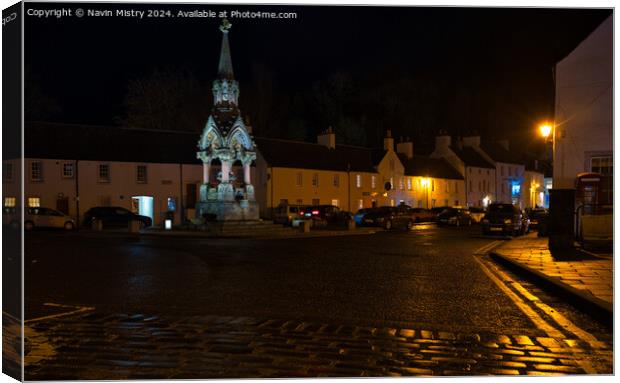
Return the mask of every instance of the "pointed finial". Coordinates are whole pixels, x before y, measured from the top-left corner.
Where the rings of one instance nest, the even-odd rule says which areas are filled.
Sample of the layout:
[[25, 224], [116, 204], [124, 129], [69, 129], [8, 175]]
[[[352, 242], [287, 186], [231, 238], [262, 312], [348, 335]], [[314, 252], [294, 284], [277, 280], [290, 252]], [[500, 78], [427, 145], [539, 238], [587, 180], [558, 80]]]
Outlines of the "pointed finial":
[[222, 32], [227, 34], [232, 25], [228, 20], [227, 18], [224, 18], [223, 17], [221, 26], [219, 27]]

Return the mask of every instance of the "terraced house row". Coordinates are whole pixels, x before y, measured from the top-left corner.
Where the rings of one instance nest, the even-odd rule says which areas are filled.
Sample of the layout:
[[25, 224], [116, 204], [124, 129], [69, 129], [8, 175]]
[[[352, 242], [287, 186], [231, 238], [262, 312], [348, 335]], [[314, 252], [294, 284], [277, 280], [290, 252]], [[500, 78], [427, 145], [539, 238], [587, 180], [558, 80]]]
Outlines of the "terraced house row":
[[[281, 204], [331, 204], [350, 211], [375, 206], [406, 204], [416, 207], [452, 206], [456, 205], [483, 206], [493, 201], [512, 202], [523, 207], [541, 205], [543, 174], [525, 169], [502, 144], [480, 144], [480, 137], [467, 137], [456, 141], [443, 132], [437, 135], [435, 149], [430, 156], [415, 155], [413, 142], [406, 140], [396, 143], [388, 130], [382, 148], [368, 148], [336, 144], [336, 134], [329, 129], [318, 136], [315, 143], [256, 137], [257, 158], [250, 169], [261, 218], [270, 219], [273, 209]], [[24, 195], [26, 205], [55, 208], [81, 221], [85, 211], [95, 206], [120, 206], [151, 217], [155, 224], [161, 224], [166, 216], [173, 215], [175, 225], [194, 217], [200, 186], [203, 182], [203, 166], [194, 151], [200, 135], [195, 133], [47, 123], [28, 123], [25, 128]], [[17, 206], [20, 195], [21, 160], [4, 160], [5, 207]], [[237, 186], [243, 185], [244, 175], [242, 163], [234, 163], [231, 180]], [[214, 184], [222, 174], [216, 159], [209, 176]], [[536, 185], [535, 193], [530, 193], [532, 185]]]

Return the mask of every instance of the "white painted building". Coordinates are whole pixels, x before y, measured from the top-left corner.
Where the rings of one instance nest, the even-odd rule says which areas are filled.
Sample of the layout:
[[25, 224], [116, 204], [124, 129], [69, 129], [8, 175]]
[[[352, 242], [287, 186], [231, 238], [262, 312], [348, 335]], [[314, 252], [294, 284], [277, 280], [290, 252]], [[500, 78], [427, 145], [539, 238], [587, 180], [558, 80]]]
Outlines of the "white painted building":
[[[613, 16], [610, 16], [566, 57], [556, 64], [555, 73], [556, 90], [553, 183], [553, 189], [574, 189], [577, 175], [581, 173], [593, 172], [612, 177], [613, 173]], [[608, 203], [611, 203], [611, 192]]]
[[494, 165], [470, 145], [465, 145], [459, 140], [453, 143], [451, 136], [445, 132], [442, 132], [436, 137], [435, 148], [431, 154], [431, 158], [443, 158], [462, 175], [465, 180], [465, 201], [466, 206], [471, 206], [484, 207], [497, 200], [496, 195], [496, 170]]

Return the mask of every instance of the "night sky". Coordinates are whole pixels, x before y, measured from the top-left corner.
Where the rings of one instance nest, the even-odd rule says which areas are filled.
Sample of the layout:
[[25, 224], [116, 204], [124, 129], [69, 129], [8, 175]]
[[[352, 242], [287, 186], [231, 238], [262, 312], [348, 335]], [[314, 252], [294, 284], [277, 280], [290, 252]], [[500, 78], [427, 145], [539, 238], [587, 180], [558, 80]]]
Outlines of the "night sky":
[[[458, 135], [474, 129], [489, 137], [514, 139], [527, 144], [534, 126], [540, 120], [553, 118], [554, 89], [552, 73], [553, 64], [566, 55], [603, 20], [611, 14], [611, 10], [479, 8], [364, 7], [204, 5], [88, 4], [84, 9], [152, 8], [177, 10], [259, 10], [297, 12], [296, 20], [230, 19], [233, 25], [230, 35], [234, 71], [241, 87], [240, 108], [253, 118], [256, 134], [287, 136], [287, 122], [295, 112], [281, 114], [276, 104], [294, 94], [310, 94], [313, 87], [337, 73], [351, 77], [356, 87], [347, 97], [347, 113], [354, 119], [363, 114], [370, 115], [364, 129], [371, 132], [366, 144], [377, 145], [383, 129], [392, 128], [395, 136], [406, 135], [425, 143], [441, 128]], [[156, 68], [186, 68], [208, 89], [216, 74], [221, 38], [219, 19], [199, 18], [166, 18], [142, 19], [113, 17], [53, 18], [45, 19], [26, 16], [25, 41], [27, 70], [26, 93], [29, 85], [59, 106], [60, 110], [41, 117], [50, 121], [116, 126], [125, 112], [124, 100], [130, 80], [147, 76]], [[382, 120], [371, 104], [356, 101], [364, 93], [367, 100], [384, 78], [387, 84], [396, 84], [399, 94], [422, 83], [437, 91], [434, 98], [427, 100], [420, 94], [402, 102], [399, 111]], [[252, 116], [260, 100], [252, 89], [258, 82], [256, 68], [270, 72], [269, 82], [275, 94], [272, 109], [279, 114], [279, 130], [269, 130], [270, 121]], [[325, 120], [312, 111], [304, 111], [308, 140], [318, 131], [325, 129]], [[31, 3], [25, 7], [41, 9], [52, 5]], [[207, 114], [211, 105], [204, 105]], [[80, 5], [69, 4], [74, 9]]]

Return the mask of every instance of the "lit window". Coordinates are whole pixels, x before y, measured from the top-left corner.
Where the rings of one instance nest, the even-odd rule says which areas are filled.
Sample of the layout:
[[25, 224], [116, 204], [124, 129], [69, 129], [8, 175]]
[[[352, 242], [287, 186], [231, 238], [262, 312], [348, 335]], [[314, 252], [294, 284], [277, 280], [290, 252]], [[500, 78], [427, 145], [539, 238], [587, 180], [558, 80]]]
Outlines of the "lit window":
[[28, 207], [40, 207], [40, 198], [38, 197], [28, 197], [27, 201], [28, 203]]
[[361, 188], [362, 186], [362, 176], [360, 174], [356, 174], [356, 186], [357, 188]]
[[173, 197], [168, 197], [167, 200], [167, 210], [171, 212], [177, 211], [176, 210], [176, 199]]
[[3, 180], [6, 181], [12, 181], [13, 179], [13, 164], [9, 163], [4, 163], [3, 166]]
[[138, 165], [136, 169], [136, 177], [137, 183], [147, 183], [147, 166], [145, 165]]
[[403, 177], [399, 177], [399, 189], [402, 190], [404, 189], [404, 181]]
[[314, 173], [312, 179], [312, 186], [317, 187], [319, 186], [319, 175], [318, 173]]
[[62, 169], [62, 174], [63, 178], [73, 178], [74, 176], [74, 164], [69, 162], [70, 163], [64, 163]]
[[299, 172], [298, 172], [296, 176], [296, 186], [300, 186], [299, 187], [303, 186], [303, 173]]
[[340, 183], [339, 179], [339, 175], [337, 174], [335, 174], [333, 179], [333, 183], [334, 187], [339, 187]]
[[99, 178], [99, 182], [109, 182], [110, 180], [110, 176], [109, 165], [107, 164], [101, 164], [100, 163], [98, 171], [99, 170], [98, 174]]
[[376, 176], [374, 175], [372, 175], [371, 180], [371, 186], [374, 190], [376, 187]]
[[288, 205], [288, 199], [280, 199], [280, 205]]
[[14, 197], [5, 197], [4, 200], [4, 207], [15, 207], [16, 205], [16, 198]]
[[339, 207], [339, 200], [337, 199], [332, 199], [331, 203], [334, 207], [335, 206]]
[[613, 157], [609, 156], [604, 157], [591, 157], [591, 172], [598, 173], [604, 175], [613, 175]]
[[389, 184], [390, 182], [390, 187], [393, 188], [394, 186], [394, 181], [393, 177], [390, 177]]
[[42, 175], [42, 163], [39, 161], [35, 161], [31, 162], [31, 181], [41, 181], [43, 180]]
[[390, 199], [390, 206], [394, 207], [395, 205], [395, 201], [394, 199]]
[[411, 178], [407, 178], [407, 188], [408, 190], [412, 190], [412, 180]]
[[362, 209], [363, 207], [363, 199], [358, 199], [358, 209]]

